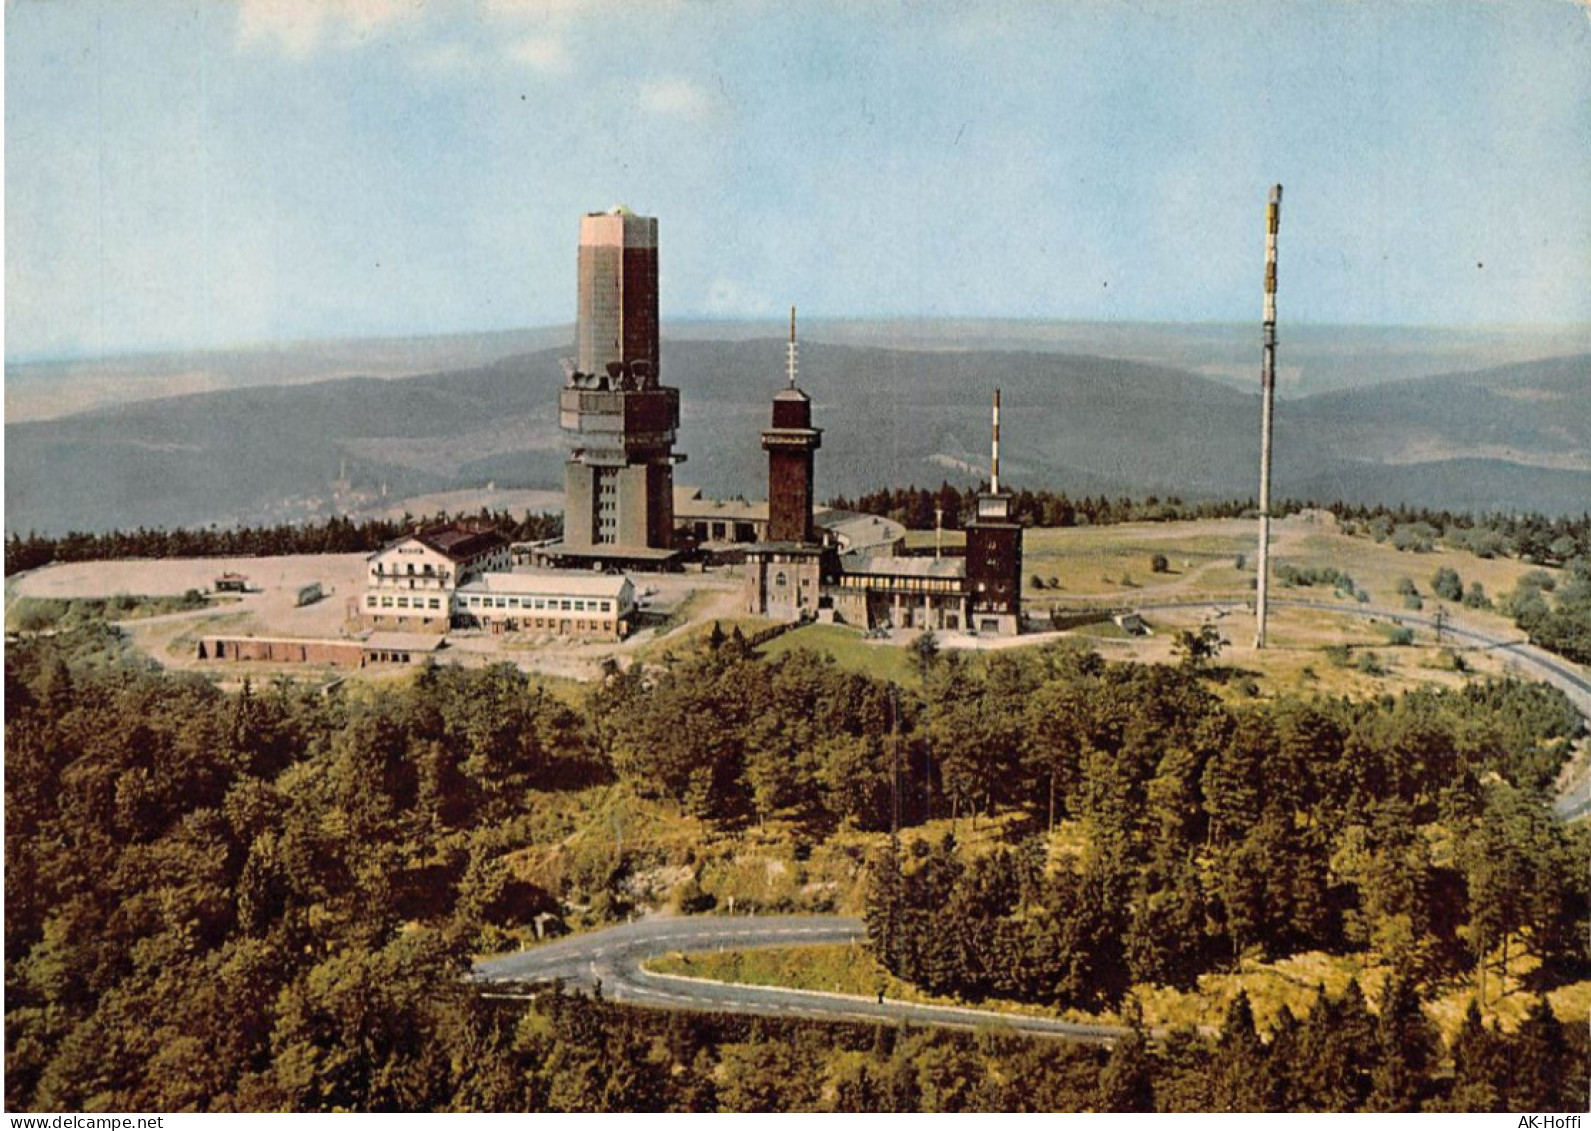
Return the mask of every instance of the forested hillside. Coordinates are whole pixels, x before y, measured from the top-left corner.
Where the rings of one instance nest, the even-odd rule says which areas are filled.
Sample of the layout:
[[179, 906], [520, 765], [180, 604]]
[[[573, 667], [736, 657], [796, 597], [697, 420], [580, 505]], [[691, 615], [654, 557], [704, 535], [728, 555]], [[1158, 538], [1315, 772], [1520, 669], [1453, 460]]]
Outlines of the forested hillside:
[[[558, 489], [566, 444], [555, 419], [560, 350], [548, 349], [470, 368], [392, 379], [349, 378], [301, 386], [253, 387], [140, 402], [54, 419], [7, 423], [6, 529], [12, 533], [269, 522], [328, 516], [334, 479], [371, 499], [384, 483], [392, 500], [438, 490], [484, 486]], [[1176, 366], [1079, 353], [893, 349], [813, 343], [803, 346], [801, 378], [825, 435], [815, 480], [822, 495], [853, 494], [900, 482], [975, 484], [988, 472], [989, 396], [1000, 386], [1006, 410], [1003, 459], [1010, 484], [1083, 495], [1175, 495], [1192, 500], [1243, 498], [1255, 491], [1259, 450], [1259, 398]], [[1453, 509], [1578, 513], [1591, 495], [1591, 440], [1580, 422], [1591, 417], [1591, 354], [1289, 400], [1276, 413], [1275, 490], [1289, 498]], [[669, 341], [663, 345], [664, 377], [682, 390], [679, 449], [690, 457], [676, 478], [714, 495], [760, 497], [766, 486], [766, 460], [758, 439], [784, 371], [781, 341]]]
[[[283, 682], [233, 693], [149, 667], [102, 626], [12, 643], [6, 650], [6, 1100], [11, 1109], [947, 1110], [1212, 1107], [1565, 1109], [1584, 1098], [1586, 1041], [1539, 1000], [1513, 1034], [1473, 1020], [1445, 1047], [1418, 1002], [1437, 987], [1471, 981], [1488, 1011], [1506, 975], [1540, 993], [1584, 974], [1587, 841], [1549, 816], [1546, 789], [1581, 725], [1558, 693], [1511, 681], [1364, 703], [1279, 700], [1227, 707], [1210, 692], [1206, 667], [1128, 667], [1057, 649], [999, 655], [976, 667], [921, 650], [922, 686], [895, 689], [803, 653], [765, 662], [731, 636], [668, 671], [617, 670], [584, 697], [556, 697], [512, 669], [426, 668], [397, 683], [316, 693]], [[1218, 1041], [1187, 1031], [1126, 1039], [1110, 1054], [1019, 1039], [644, 1013], [555, 995], [532, 1005], [486, 1002], [463, 980], [471, 955], [503, 944], [538, 911], [582, 907], [588, 923], [634, 908], [633, 876], [668, 862], [711, 904], [717, 880], [700, 866], [707, 839], [750, 836], [784, 828], [811, 851], [846, 830], [872, 830], [868, 912], [879, 954], [906, 978], [971, 999], [992, 994], [1087, 1006], [1120, 1003], [1133, 983], [1181, 984], [1247, 955], [1373, 950], [1395, 961], [1396, 977], [1366, 1000], [1356, 986], [1261, 1035], [1238, 1003]], [[568, 842], [559, 808], [601, 786], [652, 796], [658, 811], [697, 815], [704, 840], [668, 848], [637, 844], [572, 861], [557, 883], [536, 884], [512, 861]], [[1009, 843], [977, 855], [946, 841], [917, 858], [890, 854], [887, 834], [897, 803], [905, 823], [958, 812], [965, 823], [999, 815]], [[1046, 850], [1051, 826], [1071, 828], [1073, 851]]]

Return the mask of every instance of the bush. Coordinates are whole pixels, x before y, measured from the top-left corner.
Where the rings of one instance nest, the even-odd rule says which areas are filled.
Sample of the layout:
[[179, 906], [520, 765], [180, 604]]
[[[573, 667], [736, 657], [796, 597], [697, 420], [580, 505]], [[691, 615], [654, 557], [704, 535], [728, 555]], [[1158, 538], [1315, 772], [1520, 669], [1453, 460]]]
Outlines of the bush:
[[1388, 644], [1392, 646], [1411, 646], [1415, 640], [1413, 630], [1406, 627], [1395, 627], [1386, 632]]
[[1353, 666], [1360, 672], [1370, 676], [1382, 676], [1387, 674], [1387, 669], [1381, 663], [1375, 652], [1366, 651], [1359, 654]]
[[1440, 567], [1433, 576], [1431, 584], [1434, 594], [1439, 598], [1450, 601], [1460, 601], [1464, 595], [1464, 590], [1462, 581], [1456, 570], [1449, 567]]
[[1405, 577], [1400, 577], [1396, 584], [1396, 591], [1401, 596], [1418, 596], [1418, 590], [1411, 578]]
[[1417, 595], [1408, 595], [1404, 597], [1403, 608], [1413, 611], [1418, 611], [1423, 609], [1423, 600]]
[[1392, 539], [1395, 550], [1427, 554], [1435, 548], [1436, 532], [1432, 526], [1422, 522], [1397, 526], [1392, 533]]
[[1151, 572], [1157, 574], [1169, 573], [1169, 562], [1166, 555], [1162, 553], [1155, 553], [1151, 559]]
[[1463, 599], [1464, 607], [1475, 609], [1489, 610], [1493, 607], [1493, 603], [1487, 596], [1481, 583], [1475, 580], [1470, 586]]

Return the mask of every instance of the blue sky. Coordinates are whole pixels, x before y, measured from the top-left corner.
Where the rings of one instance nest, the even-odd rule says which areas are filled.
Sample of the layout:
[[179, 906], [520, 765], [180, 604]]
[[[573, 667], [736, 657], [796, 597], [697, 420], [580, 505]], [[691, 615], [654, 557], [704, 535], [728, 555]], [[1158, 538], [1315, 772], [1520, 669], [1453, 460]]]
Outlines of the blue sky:
[[1495, 2], [924, 3], [617, 0], [189, 0], [8, 0], [6, 11], [6, 354], [10, 358], [297, 339], [522, 327], [571, 321], [578, 215], [620, 202], [660, 218], [664, 317], [766, 318], [796, 302], [810, 316], [1240, 321], [1259, 317], [1265, 191], [1284, 182], [1280, 304], [1283, 320], [1391, 324], [1591, 323], [1591, 15], [1574, 0]]

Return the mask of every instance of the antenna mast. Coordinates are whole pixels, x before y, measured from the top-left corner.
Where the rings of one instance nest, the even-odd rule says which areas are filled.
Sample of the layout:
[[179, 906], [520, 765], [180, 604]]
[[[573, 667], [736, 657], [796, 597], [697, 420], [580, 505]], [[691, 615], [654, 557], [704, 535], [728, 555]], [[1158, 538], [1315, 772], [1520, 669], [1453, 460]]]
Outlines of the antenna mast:
[[991, 472], [990, 495], [999, 494], [999, 464], [1000, 420], [1000, 391], [997, 387], [993, 394]]
[[1259, 503], [1259, 540], [1255, 648], [1264, 650], [1266, 643], [1271, 503], [1270, 488], [1272, 453], [1272, 431], [1275, 373], [1276, 331], [1277, 243], [1282, 192], [1282, 186], [1278, 184], [1271, 189], [1267, 211], [1263, 321], [1261, 469]]
[[794, 389], [797, 385], [797, 351], [796, 328], [796, 308], [793, 304], [790, 311], [790, 323], [789, 340], [787, 350], [787, 376], [789, 388]]

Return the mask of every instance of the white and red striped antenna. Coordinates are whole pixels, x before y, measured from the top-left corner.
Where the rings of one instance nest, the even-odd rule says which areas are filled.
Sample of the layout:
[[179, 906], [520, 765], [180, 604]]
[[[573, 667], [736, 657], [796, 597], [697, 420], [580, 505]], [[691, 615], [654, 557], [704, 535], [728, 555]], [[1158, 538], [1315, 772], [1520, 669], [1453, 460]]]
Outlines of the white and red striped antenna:
[[999, 472], [1000, 416], [1000, 391], [997, 387], [993, 394], [991, 471], [990, 494], [999, 494]]
[[1256, 649], [1264, 649], [1266, 641], [1270, 531], [1270, 491], [1273, 406], [1274, 399], [1276, 336], [1277, 242], [1282, 192], [1282, 186], [1277, 184], [1272, 187], [1267, 208], [1263, 318], [1262, 393], [1262, 434], [1259, 509], [1259, 541], [1256, 613]]

